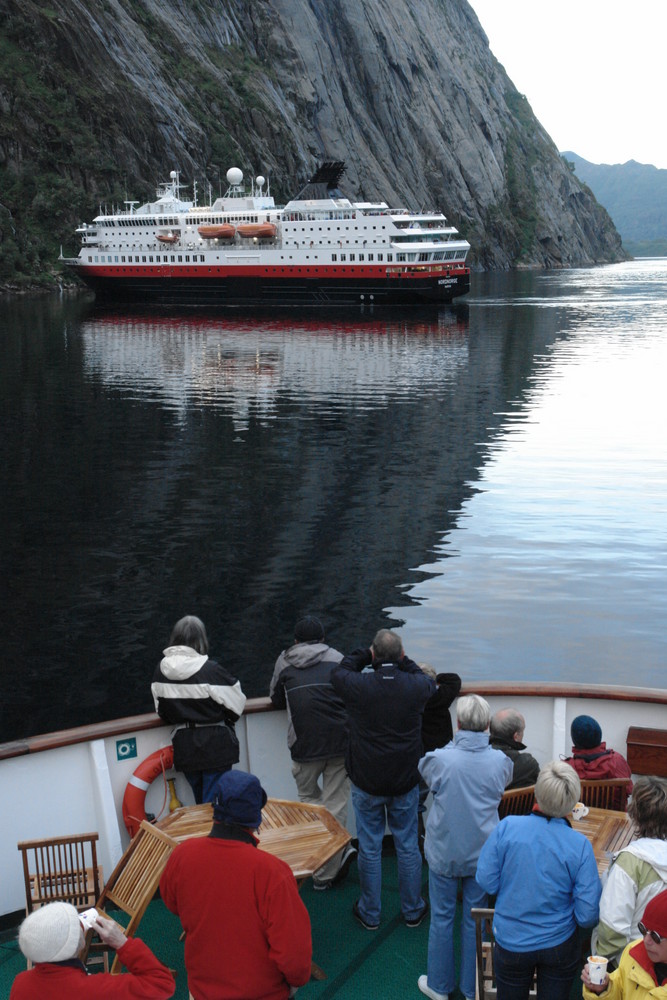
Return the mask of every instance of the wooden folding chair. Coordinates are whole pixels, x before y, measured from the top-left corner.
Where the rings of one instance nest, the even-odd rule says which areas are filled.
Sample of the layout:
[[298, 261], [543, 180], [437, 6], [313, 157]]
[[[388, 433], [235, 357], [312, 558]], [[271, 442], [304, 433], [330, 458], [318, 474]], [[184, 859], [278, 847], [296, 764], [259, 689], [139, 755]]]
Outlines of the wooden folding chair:
[[628, 795], [627, 787], [632, 781], [627, 778], [616, 778], [599, 780], [581, 779], [581, 800], [585, 805], [603, 809], [611, 809], [626, 811]]
[[[99, 837], [97, 832], [18, 842], [17, 846], [22, 855], [22, 859], [26, 898], [26, 915], [46, 904], [54, 902], [69, 902], [80, 912], [94, 906], [101, 893], [103, 881], [102, 870], [98, 864], [96, 846]], [[104, 961], [106, 971], [107, 959], [105, 954]]]
[[508, 790], [504, 792], [498, 809], [500, 820], [509, 815], [526, 815], [531, 812], [535, 802], [534, 792], [536, 787], [532, 785], [526, 787]]
[[22, 854], [24, 879], [26, 894], [26, 915], [47, 903], [58, 901], [69, 902], [81, 911], [94, 905], [100, 895], [102, 886], [102, 873], [97, 861], [96, 843], [99, 838], [97, 832], [18, 842], [17, 848]]
[[[475, 922], [476, 942], [477, 986], [477, 994], [478, 1000], [494, 1000], [497, 996], [497, 989], [495, 983], [495, 977], [493, 947], [494, 943], [493, 932], [493, 926], [494, 909], [488, 908], [471, 908], [471, 914]], [[534, 980], [528, 996], [537, 996], [536, 984]], [[487, 940], [483, 940], [486, 935]]]
[[[109, 914], [105, 910], [121, 911], [128, 918], [126, 922], [117, 921], [127, 937], [134, 935], [142, 917], [157, 889], [159, 881], [168, 859], [177, 842], [150, 823], [144, 820], [135, 836], [110, 876], [96, 904], [99, 912], [116, 920], [116, 912]], [[111, 968], [112, 975], [120, 972], [120, 961], [116, 955]]]

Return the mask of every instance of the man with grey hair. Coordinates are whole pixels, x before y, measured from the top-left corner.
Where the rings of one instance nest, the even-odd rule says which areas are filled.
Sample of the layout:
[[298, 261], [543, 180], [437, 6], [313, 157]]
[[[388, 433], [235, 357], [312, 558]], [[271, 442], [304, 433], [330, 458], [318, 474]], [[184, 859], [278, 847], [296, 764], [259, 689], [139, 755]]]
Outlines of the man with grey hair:
[[539, 765], [537, 761], [526, 749], [523, 739], [525, 728], [525, 719], [518, 711], [512, 708], [504, 708], [495, 713], [490, 720], [490, 745], [506, 754], [513, 762], [513, 777], [508, 789], [527, 787], [535, 784], [539, 771]]
[[408, 927], [417, 927], [429, 909], [421, 894], [422, 862], [418, 840], [419, 760], [422, 748], [421, 733], [422, 714], [427, 700], [435, 693], [436, 685], [404, 652], [400, 636], [384, 628], [376, 634], [370, 647], [356, 649], [331, 670], [331, 684], [344, 702], [348, 718], [349, 736], [346, 754], [346, 768], [352, 783], [352, 797], [359, 843], [358, 864], [361, 894], [353, 909], [354, 917], [368, 930], [376, 930], [380, 924], [382, 876], [382, 844], [387, 823], [392, 834], [397, 857], [399, 890], [403, 919]]
[[461, 883], [463, 900], [461, 938], [460, 989], [466, 998], [474, 998], [476, 991], [475, 960], [475, 926], [470, 912], [472, 908], [486, 905], [486, 895], [474, 878], [480, 852], [485, 841], [498, 822], [498, 806], [503, 793], [512, 776], [512, 763], [508, 757], [489, 746], [488, 728], [490, 715], [489, 704], [475, 693], [459, 698], [457, 704], [457, 731], [451, 743], [424, 756], [418, 767], [434, 798], [426, 825], [425, 854], [429, 867], [429, 886], [431, 913], [426, 974], [419, 977], [418, 988], [432, 1000], [444, 1000], [453, 993], [456, 983], [453, 933], [458, 890]]

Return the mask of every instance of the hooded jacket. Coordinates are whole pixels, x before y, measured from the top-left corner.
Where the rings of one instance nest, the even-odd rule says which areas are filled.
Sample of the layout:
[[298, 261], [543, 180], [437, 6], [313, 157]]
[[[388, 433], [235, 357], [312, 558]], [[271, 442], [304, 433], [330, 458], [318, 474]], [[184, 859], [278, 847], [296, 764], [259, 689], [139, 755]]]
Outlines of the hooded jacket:
[[310, 761], [343, 756], [347, 745], [346, 713], [342, 699], [334, 692], [331, 682], [331, 669], [344, 658], [341, 653], [321, 642], [299, 642], [284, 650], [277, 659], [270, 685], [270, 697], [275, 707], [287, 709], [288, 721], [287, 741], [293, 761]]
[[623, 952], [618, 969], [611, 973], [607, 989], [601, 994], [595, 993], [583, 985], [583, 1000], [596, 1000], [601, 997], [605, 1000], [667, 1000], [667, 983], [658, 984], [655, 977], [655, 969], [647, 954], [642, 939], [630, 943]]
[[[576, 770], [581, 779], [594, 780], [602, 780], [612, 778], [631, 777], [631, 770], [623, 755], [612, 749], [607, 749], [606, 743], [602, 742], [598, 746], [591, 748], [572, 748], [572, 756], [565, 761]], [[630, 779], [627, 786], [627, 794], [631, 795], [633, 786]], [[613, 807], [620, 808], [621, 797], [619, 792], [618, 802]]]
[[429, 867], [440, 875], [451, 878], [474, 876], [480, 852], [487, 838], [499, 821], [498, 808], [503, 793], [512, 776], [512, 764], [508, 757], [490, 747], [488, 733], [459, 729], [450, 743], [445, 747], [426, 754], [419, 763], [419, 770], [434, 798], [426, 823], [425, 854]]
[[661, 839], [639, 838], [615, 855], [604, 882], [600, 906], [600, 922], [592, 938], [593, 953], [618, 961], [626, 945], [639, 936], [638, 924], [649, 901], [667, 888], [667, 842]]
[[164, 650], [164, 657], [156, 670], [151, 688], [156, 711], [165, 722], [178, 726], [172, 735], [175, 769], [183, 771], [224, 770], [239, 761], [239, 748], [233, 725], [243, 711], [246, 699], [238, 680], [216, 662], [186, 646], [173, 646]]

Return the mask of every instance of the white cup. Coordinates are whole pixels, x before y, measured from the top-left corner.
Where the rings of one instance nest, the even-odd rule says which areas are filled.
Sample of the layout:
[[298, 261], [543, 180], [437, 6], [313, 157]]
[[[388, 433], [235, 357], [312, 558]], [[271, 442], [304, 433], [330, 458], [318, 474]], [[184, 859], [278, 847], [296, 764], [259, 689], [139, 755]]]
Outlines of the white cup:
[[588, 970], [591, 983], [595, 985], [602, 985], [605, 979], [607, 972], [608, 959], [600, 956], [588, 956]]
[[581, 802], [577, 802], [573, 808], [572, 813], [574, 819], [579, 820], [583, 819], [589, 812], [588, 808]]

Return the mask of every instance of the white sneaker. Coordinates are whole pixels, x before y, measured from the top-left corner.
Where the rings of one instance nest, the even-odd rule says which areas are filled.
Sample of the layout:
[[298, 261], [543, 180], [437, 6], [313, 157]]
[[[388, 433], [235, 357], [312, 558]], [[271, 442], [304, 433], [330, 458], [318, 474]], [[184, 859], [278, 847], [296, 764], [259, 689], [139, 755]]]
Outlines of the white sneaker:
[[427, 983], [427, 975], [421, 975], [418, 980], [418, 987], [420, 991], [432, 1000], [449, 1000], [449, 995], [447, 994], [439, 993], [430, 988]]

